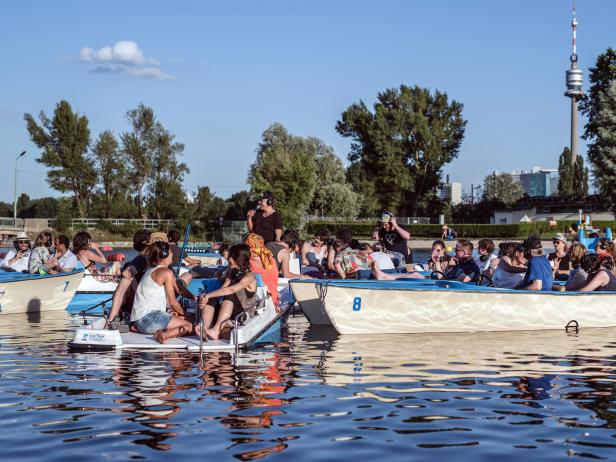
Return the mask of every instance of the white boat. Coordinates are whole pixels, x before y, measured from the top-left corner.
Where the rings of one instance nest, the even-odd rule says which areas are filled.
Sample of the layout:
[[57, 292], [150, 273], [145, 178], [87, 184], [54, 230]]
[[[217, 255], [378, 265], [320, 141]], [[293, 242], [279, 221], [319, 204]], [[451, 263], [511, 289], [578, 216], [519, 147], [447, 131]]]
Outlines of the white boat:
[[72, 299], [83, 277], [83, 271], [78, 271], [49, 275], [38, 275], [16, 272], [8, 272], [0, 271], [0, 314], [28, 313], [59, 310], [64, 310]]
[[[298, 304], [311, 325], [324, 325], [331, 326], [332, 322], [329, 317], [325, 309], [323, 302], [323, 296], [329, 286], [330, 280], [307, 280], [292, 279], [287, 281], [290, 289], [291, 289]], [[408, 279], [404, 280], [394, 281], [389, 282], [399, 284], [403, 283], [408, 284], [432, 284], [433, 281], [426, 279]], [[369, 284], [379, 284], [381, 281], [373, 280], [345, 280], [345, 284], [360, 284], [364, 285]]]
[[[492, 288], [452, 281], [430, 281], [425, 282], [363, 282], [334, 281], [311, 283], [317, 286], [323, 308], [336, 330], [342, 334], [381, 334], [404, 333], [499, 331], [562, 329], [573, 321], [582, 328], [616, 326], [616, 292], [537, 292]], [[297, 298], [298, 292], [297, 285], [310, 283], [293, 280], [291, 284]]]
[[261, 300], [258, 307], [253, 311], [240, 313], [234, 321], [235, 326], [232, 330], [228, 339], [211, 340], [203, 341], [201, 336], [192, 336], [170, 339], [163, 344], [157, 342], [151, 334], [143, 334], [126, 331], [105, 329], [106, 318], [99, 316], [84, 316], [83, 325], [77, 328], [74, 334], [73, 339], [69, 344], [69, 348], [79, 350], [117, 350], [121, 349], [156, 350], [166, 350], [171, 349], [195, 352], [220, 351], [232, 351], [247, 348], [280, 327], [282, 318], [287, 315], [292, 303], [281, 303], [281, 308], [277, 311], [271, 298], [264, 288], [259, 288]]

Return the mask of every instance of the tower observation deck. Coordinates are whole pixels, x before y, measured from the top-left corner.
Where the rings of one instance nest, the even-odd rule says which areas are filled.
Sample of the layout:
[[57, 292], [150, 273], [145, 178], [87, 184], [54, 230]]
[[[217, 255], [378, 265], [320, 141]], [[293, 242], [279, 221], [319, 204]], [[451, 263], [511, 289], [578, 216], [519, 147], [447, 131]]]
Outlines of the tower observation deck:
[[578, 58], [576, 46], [576, 34], [577, 24], [575, 2], [573, 5], [573, 16], [571, 24], [572, 28], [572, 53], [570, 57], [571, 66], [566, 72], [566, 90], [564, 95], [571, 98], [571, 139], [570, 146], [572, 162], [575, 164], [579, 152], [578, 145], [578, 101], [583, 94], [582, 83], [583, 85], [583, 74], [578, 65]]

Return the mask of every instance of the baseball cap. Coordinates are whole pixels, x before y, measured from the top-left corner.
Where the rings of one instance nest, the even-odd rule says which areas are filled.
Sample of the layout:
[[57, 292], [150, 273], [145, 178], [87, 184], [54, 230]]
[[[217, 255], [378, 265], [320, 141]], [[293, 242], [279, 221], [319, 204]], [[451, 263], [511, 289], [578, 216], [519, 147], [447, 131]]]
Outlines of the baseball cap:
[[557, 241], [556, 240], [564, 242], [566, 245], [567, 241], [567, 238], [565, 237], [563, 233], [557, 233], [552, 239], [553, 241]]
[[148, 242], [148, 246], [156, 242], [161, 242], [168, 243], [168, 240], [167, 233], [163, 232], [155, 232], [150, 235], [150, 237]]
[[394, 215], [390, 212], [383, 212], [379, 220], [382, 223], [388, 223], [391, 219], [393, 216]]

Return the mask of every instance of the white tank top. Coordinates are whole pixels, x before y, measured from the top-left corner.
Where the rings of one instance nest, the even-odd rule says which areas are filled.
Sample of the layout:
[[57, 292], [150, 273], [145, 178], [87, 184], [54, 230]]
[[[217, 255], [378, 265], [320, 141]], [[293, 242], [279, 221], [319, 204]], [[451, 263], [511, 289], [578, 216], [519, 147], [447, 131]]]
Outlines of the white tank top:
[[147, 270], [141, 280], [137, 288], [131, 313], [130, 321], [133, 322], [137, 321], [149, 313], [155, 311], [166, 311], [167, 303], [165, 289], [164, 285], [160, 285], [155, 282], [152, 277], [152, 273], [157, 269], [164, 266], [158, 265]]

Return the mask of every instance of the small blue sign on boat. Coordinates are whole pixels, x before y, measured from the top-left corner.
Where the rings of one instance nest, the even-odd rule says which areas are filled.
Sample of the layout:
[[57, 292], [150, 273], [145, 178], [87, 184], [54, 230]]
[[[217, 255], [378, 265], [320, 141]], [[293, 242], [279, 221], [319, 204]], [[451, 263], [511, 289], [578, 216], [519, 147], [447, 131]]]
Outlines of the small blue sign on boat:
[[361, 309], [361, 297], [355, 297], [353, 301], [353, 311], [360, 311]]

